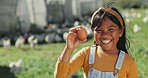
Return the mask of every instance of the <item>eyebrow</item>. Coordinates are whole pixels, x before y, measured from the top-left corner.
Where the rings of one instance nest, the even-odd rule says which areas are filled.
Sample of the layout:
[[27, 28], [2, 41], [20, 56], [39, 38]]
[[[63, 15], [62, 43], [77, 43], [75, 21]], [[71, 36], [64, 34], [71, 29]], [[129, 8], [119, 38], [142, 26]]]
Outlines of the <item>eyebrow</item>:
[[[113, 25], [111, 25], [106, 28], [116, 28], [116, 26], [112, 24]], [[100, 29], [100, 25], [99, 27], [95, 28], [95, 30], [96, 30]]]
[[112, 27], [116, 28], [116, 26], [114, 25], [109, 25], [111, 26], [107, 27], [108, 28]]

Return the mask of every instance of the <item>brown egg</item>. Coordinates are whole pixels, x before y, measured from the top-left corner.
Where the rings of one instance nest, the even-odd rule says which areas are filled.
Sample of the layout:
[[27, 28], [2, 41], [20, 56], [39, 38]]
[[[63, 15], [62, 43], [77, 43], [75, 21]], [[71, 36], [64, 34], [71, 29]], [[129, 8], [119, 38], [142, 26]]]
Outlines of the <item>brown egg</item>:
[[79, 25], [79, 30], [77, 30], [77, 35], [80, 40], [85, 40], [87, 37], [87, 32], [85, 28], [80, 26]]

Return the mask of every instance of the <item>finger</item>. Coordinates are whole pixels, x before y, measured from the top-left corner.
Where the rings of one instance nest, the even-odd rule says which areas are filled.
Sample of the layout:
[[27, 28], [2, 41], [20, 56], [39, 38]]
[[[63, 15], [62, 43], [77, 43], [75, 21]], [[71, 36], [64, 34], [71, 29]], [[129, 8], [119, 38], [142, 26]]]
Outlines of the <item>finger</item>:
[[83, 43], [87, 41], [87, 39], [83, 40], [80, 40], [81, 43]]
[[75, 32], [77, 32], [76, 27], [74, 27], [70, 29], [69, 32], [77, 33]]
[[72, 32], [69, 32], [67, 37], [69, 38], [67, 39], [75, 38], [76, 36], [76, 34]]
[[82, 26], [77, 26], [72, 28], [68, 31], [70, 32], [74, 32], [75, 33], [80, 30], [81, 30]]

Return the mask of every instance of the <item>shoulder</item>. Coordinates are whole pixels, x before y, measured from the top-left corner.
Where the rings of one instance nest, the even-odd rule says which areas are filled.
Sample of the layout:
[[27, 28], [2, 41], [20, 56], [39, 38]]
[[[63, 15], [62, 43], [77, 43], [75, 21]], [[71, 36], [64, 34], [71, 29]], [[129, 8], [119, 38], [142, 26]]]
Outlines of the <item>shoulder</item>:
[[[123, 68], [127, 70], [125, 71], [129, 74], [130, 74], [134, 75], [132, 73], [137, 73], [138, 71], [136, 60], [134, 57], [129, 54], [125, 53], [125, 57], [123, 65]], [[131, 77], [134, 78], [136, 77]], [[134, 74], [136, 75], [138, 74]]]
[[125, 53], [124, 63], [125, 61], [126, 65], [130, 66], [133, 62], [134, 64], [135, 59], [132, 55]]
[[84, 47], [81, 49], [75, 54], [74, 53], [73, 59], [79, 58], [84, 59], [89, 55], [89, 53], [90, 47], [88, 46], [86, 47]]
[[130, 70], [132, 66], [135, 65], [136, 65], [136, 59], [132, 56], [129, 54], [125, 53], [125, 56], [123, 66], [129, 70], [129, 68]]
[[86, 46], [88, 47], [84, 47], [80, 50], [79, 50], [77, 54], [79, 54], [88, 55], [90, 50], [90, 46]]
[[130, 63], [131, 62], [132, 62], [136, 59], [134, 57], [129, 54], [125, 53], [125, 61]]

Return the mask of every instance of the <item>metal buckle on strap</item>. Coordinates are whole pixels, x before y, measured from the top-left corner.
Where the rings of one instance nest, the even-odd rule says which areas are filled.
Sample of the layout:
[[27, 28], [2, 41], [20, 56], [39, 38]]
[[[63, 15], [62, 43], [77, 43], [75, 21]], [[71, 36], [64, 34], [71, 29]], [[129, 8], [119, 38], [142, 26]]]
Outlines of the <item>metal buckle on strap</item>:
[[93, 64], [89, 64], [89, 68], [92, 68], [93, 66]]
[[114, 72], [113, 74], [114, 78], [116, 78], [118, 73]]
[[89, 71], [92, 72], [93, 70], [93, 68], [90, 68]]
[[113, 73], [114, 76], [116, 77], [119, 71], [118, 69], [115, 69]]
[[115, 72], [112, 74], [115, 76], [117, 76], [117, 73]]

